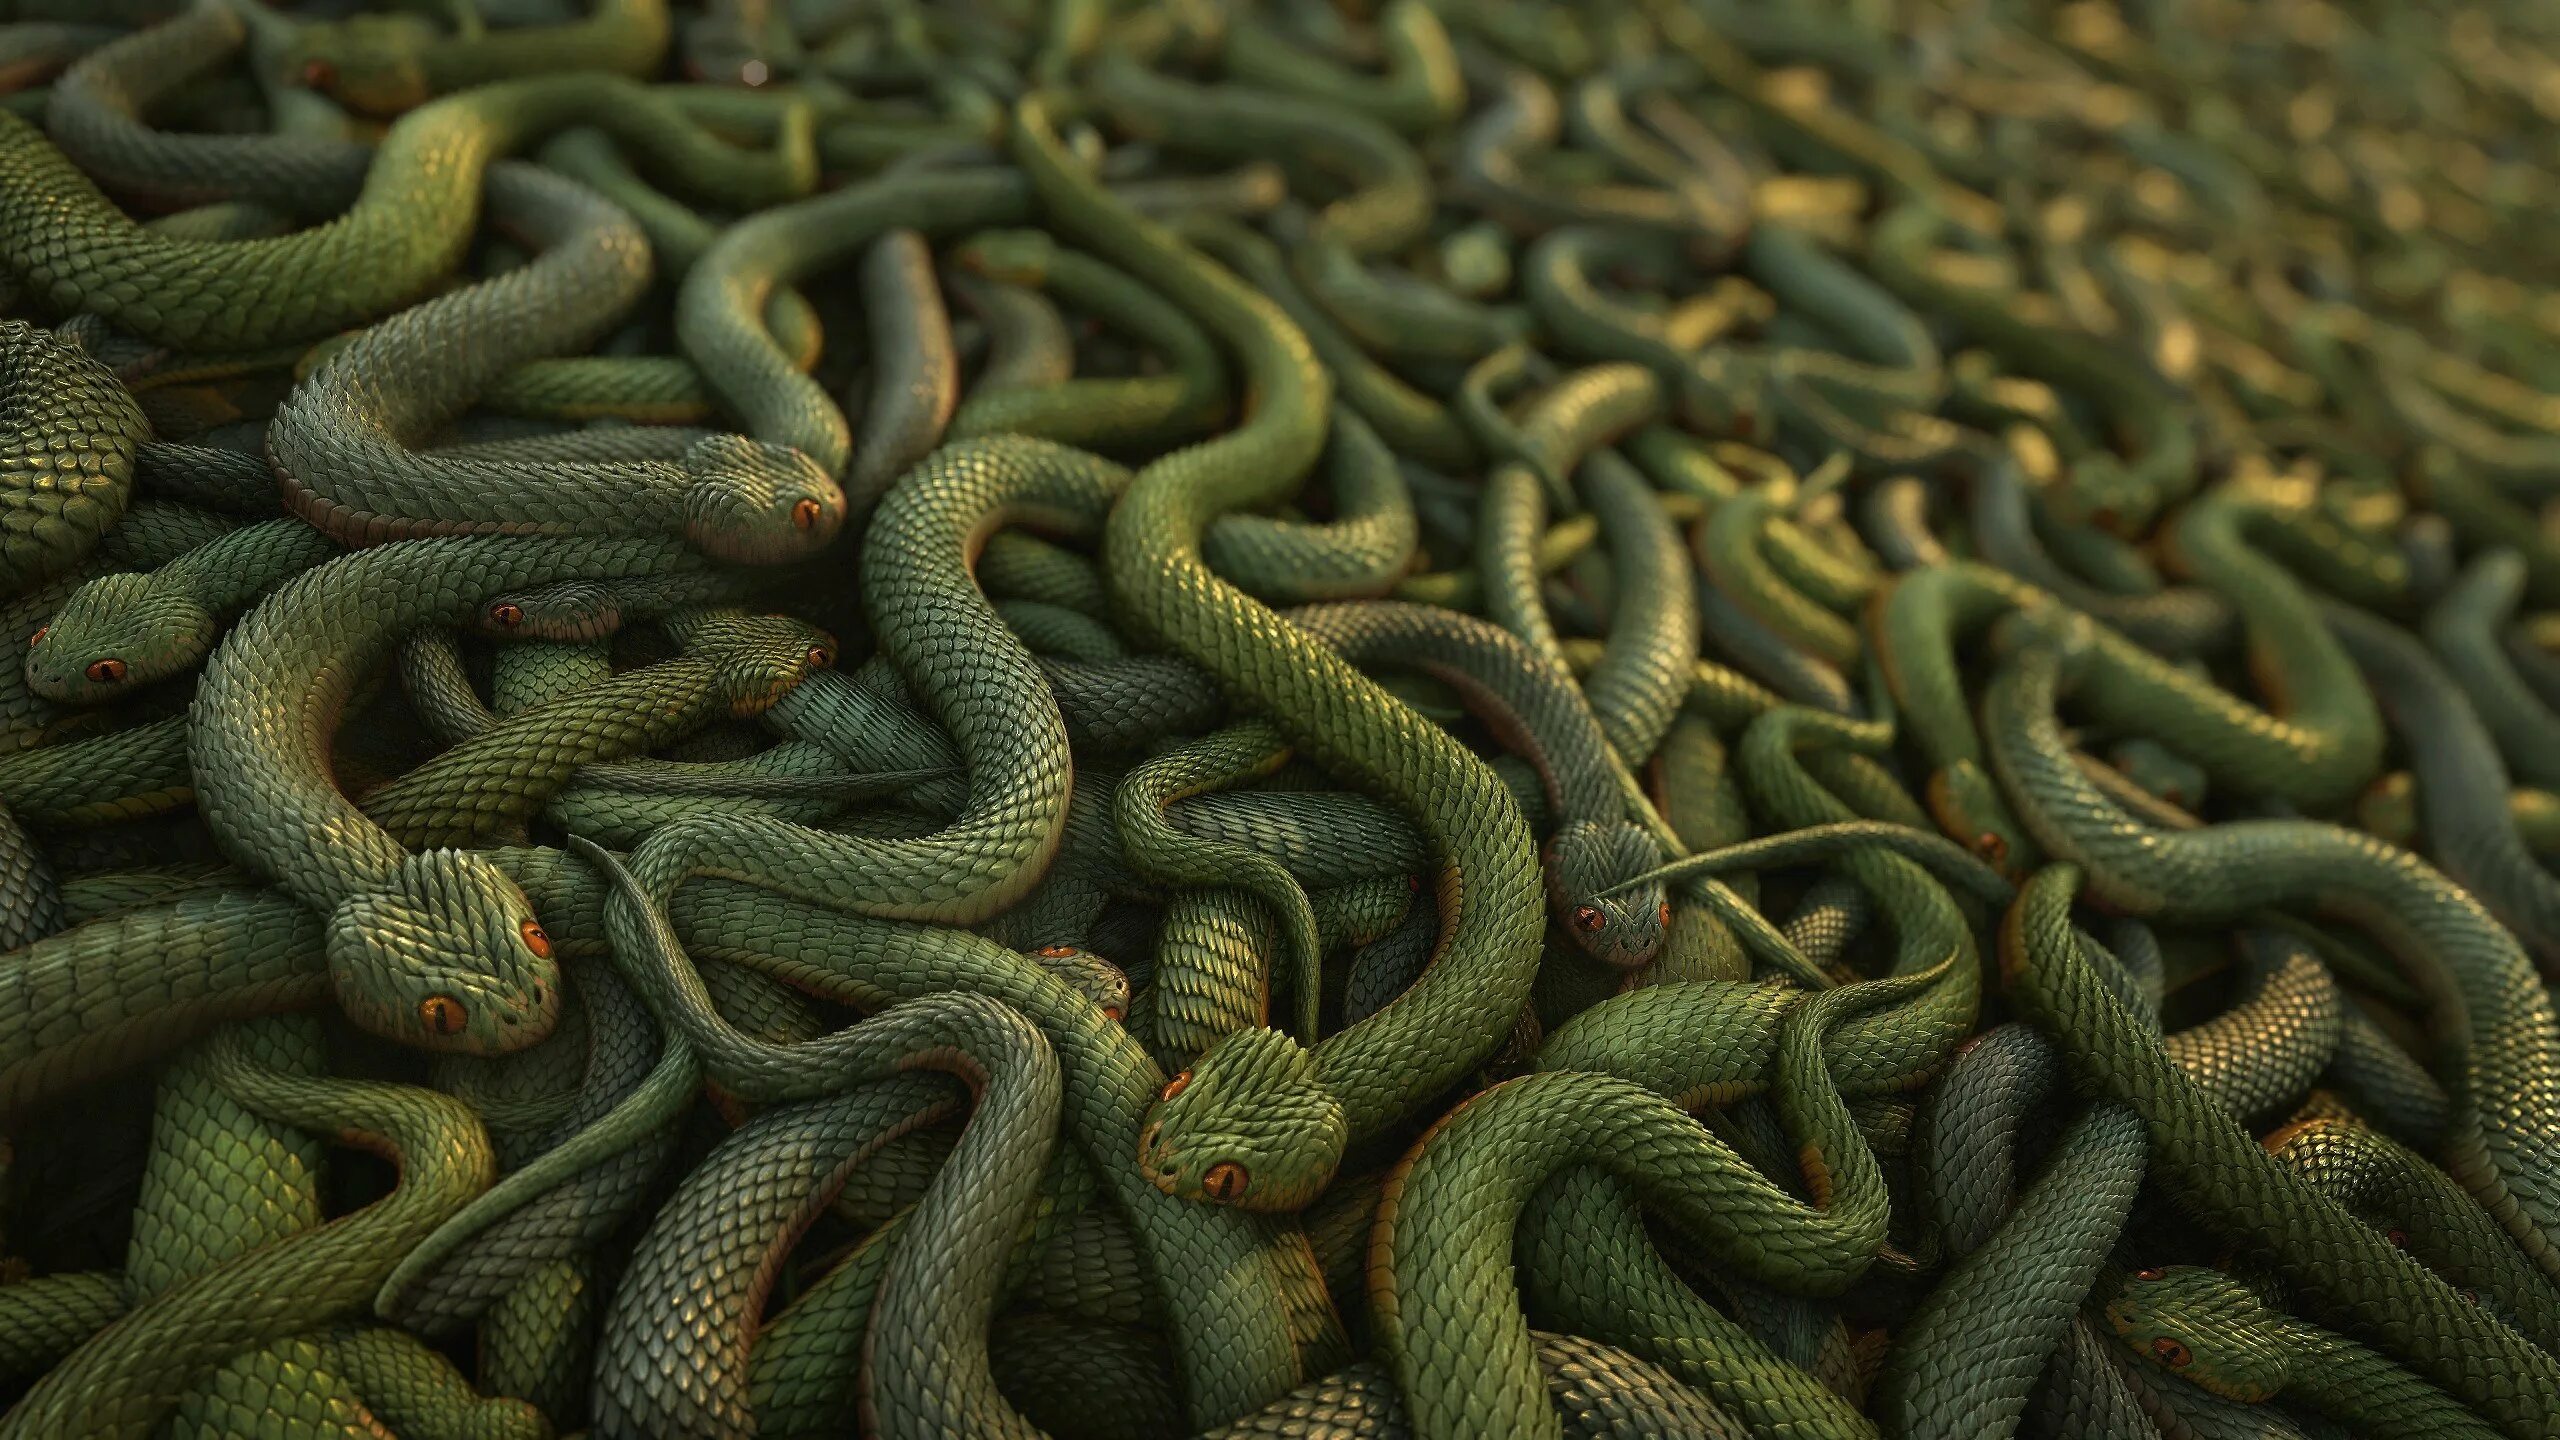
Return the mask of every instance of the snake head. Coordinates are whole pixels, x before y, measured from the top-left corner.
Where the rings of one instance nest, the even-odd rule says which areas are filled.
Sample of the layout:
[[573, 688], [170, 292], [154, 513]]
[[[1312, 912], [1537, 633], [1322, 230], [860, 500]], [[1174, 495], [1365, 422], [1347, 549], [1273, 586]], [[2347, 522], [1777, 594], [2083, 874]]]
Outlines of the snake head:
[[725, 611], [710, 613], [688, 623], [684, 648], [708, 661], [713, 668], [715, 686], [736, 718], [749, 718], [763, 713], [801, 684], [810, 674], [833, 665], [839, 648], [827, 632], [787, 616]]
[[2201, 768], [2155, 740], [2138, 736], [2119, 742], [2108, 751], [2108, 762], [2139, 788], [2169, 804], [2192, 812], [2201, 808], [2207, 793], [2207, 777]]
[[1658, 869], [1665, 859], [1657, 842], [1641, 828], [1629, 822], [1571, 821], [1558, 828], [1545, 845], [1544, 866], [1550, 900], [1566, 932], [1586, 955], [1616, 968], [1633, 969], [1648, 964], [1658, 950], [1670, 919], [1665, 887], [1658, 881], [1603, 895], [1622, 882]]
[[1681, 379], [1679, 398], [1682, 422], [1700, 434], [1734, 439], [1747, 444], [1765, 445], [1775, 438], [1775, 419], [1770, 379], [1763, 366], [1748, 356], [1719, 350], [1698, 356]]
[[1192, 1067], [1169, 1082], [1149, 1114], [1140, 1138], [1139, 1165], [1147, 1180], [1168, 1195], [1263, 1212], [1290, 1212], [1310, 1204], [1332, 1179], [1348, 1141], [1347, 1120], [1338, 1100], [1319, 1084], [1311, 1054], [1296, 1041], [1277, 1031], [1259, 1028], [1234, 1032], [1213, 1044]]
[[2117, 457], [2103, 453], [2086, 456], [2074, 464], [2061, 483], [2044, 492], [2055, 518], [2067, 525], [2090, 526], [2121, 539], [2135, 539], [2144, 534], [2158, 517], [2160, 498], [2156, 487], [2143, 482]]
[[1928, 807], [1944, 832], [2012, 881], [2023, 879], [2038, 863], [2037, 853], [2028, 841], [2023, 827], [2010, 811], [1990, 774], [1976, 760], [1958, 759], [1930, 774], [1923, 789]]
[[997, 229], [979, 232], [961, 244], [953, 253], [953, 262], [965, 270], [991, 280], [1036, 289], [1044, 284], [1057, 249], [1056, 240], [1046, 231], [1026, 229]]
[[309, 88], [323, 92], [351, 110], [377, 118], [392, 118], [425, 103], [435, 95], [421, 58], [441, 37], [437, 27], [423, 16], [411, 14], [367, 14], [307, 27], [284, 54], [284, 70]]
[[681, 462], [690, 479], [684, 500], [687, 538], [707, 554], [736, 563], [765, 564], [801, 559], [817, 553], [832, 541], [846, 518], [846, 498], [839, 484], [801, 451], [736, 435], [712, 435], [694, 443]]
[[101, 577], [77, 589], [30, 644], [26, 662], [27, 684], [41, 697], [63, 704], [99, 704], [130, 696], [136, 688], [192, 670], [201, 663], [219, 637], [221, 627], [215, 616], [176, 587], [145, 573], [119, 573]]
[[1093, 1003], [1109, 1019], [1117, 1023], [1126, 1017], [1131, 994], [1130, 980], [1120, 968], [1102, 957], [1074, 945], [1052, 944], [1027, 953], [1035, 964]]
[[625, 620], [618, 593], [606, 583], [587, 580], [571, 580], [499, 595], [484, 603], [474, 617], [473, 628], [480, 634], [501, 639], [583, 644], [605, 640], [618, 632]]
[[2197, 1266], [2174, 1266], [2136, 1273], [2107, 1307], [2107, 1317], [2117, 1334], [2139, 1354], [2212, 1393], [2247, 1404], [2271, 1401], [2287, 1383], [2283, 1321], [2242, 1283], [2218, 1271]]
[[553, 1031], [560, 1015], [561, 978], [551, 943], [517, 884], [483, 856], [460, 851], [434, 849], [405, 857], [382, 883], [340, 901], [328, 918], [325, 952], [340, 1005], [355, 1023], [384, 1038], [431, 1051], [489, 1055], [512, 1053], [540, 1042]]

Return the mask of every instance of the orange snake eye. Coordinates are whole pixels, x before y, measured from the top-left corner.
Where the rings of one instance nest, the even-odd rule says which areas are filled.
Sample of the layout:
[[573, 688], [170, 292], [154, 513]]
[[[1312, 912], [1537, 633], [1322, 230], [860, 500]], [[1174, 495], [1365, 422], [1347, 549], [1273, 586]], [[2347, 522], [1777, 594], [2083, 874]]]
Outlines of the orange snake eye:
[[816, 498], [801, 498], [792, 508], [791, 517], [793, 525], [800, 530], [806, 531], [815, 528], [822, 515], [824, 507]]
[[1607, 917], [1598, 907], [1586, 904], [1575, 907], [1571, 914], [1573, 924], [1584, 933], [1596, 933], [1606, 927]]
[[40, 626], [29, 639], [30, 646], [41, 644], [49, 633], [49, 625]]
[[1994, 865], [2002, 864], [2007, 857], [2008, 849], [2005, 838], [1994, 832], [1984, 831], [1974, 837], [1972, 848], [1979, 857]]
[[2185, 1344], [2163, 1335], [2154, 1339], [2150, 1346], [2151, 1353], [2164, 1364], [2174, 1369], [2184, 1369], [2191, 1361], [2191, 1354]]
[[300, 78], [304, 87], [316, 90], [326, 90], [334, 85], [337, 75], [334, 65], [327, 60], [314, 58], [306, 62], [302, 69]]
[[825, 668], [831, 664], [833, 659], [832, 653], [824, 646], [810, 646], [806, 653], [807, 664], [813, 668]]
[[1044, 958], [1064, 958], [1078, 954], [1077, 947], [1063, 944], [1053, 944], [1040, 947], [1036, 954]]
[[85, 668], [86, 677], [95, 683], [114, 683], [122, 681], [128, 673], [126, 663], [117, 658], [105, 658], [93, 662]]
[[526, 947], [537, 957], [548, 958], [553, 954], [553, 948], [545, 930], [535, 921], [526, 921], [520, 927], [520, 935]]
[[422, 1021], [433, 1033], [449, 1036], [459, 1033], [466, 1024], [466, 1012], [462, 1002], [450, 996], [431, 995], [420, 1002], [419, 1013]]
[[1202, 1176], [1201, 1184], [1204, 1196], [1214, 1202], [1227, 1203], [1241, 1197], [1248, 1186], [1249, 1178], [1245, 1167], [1234, 1161], [1222, 1161], [1210, 1167]]
[[2405, 1250], [2408, 1245], [2408, 1236], [2405, 1230], [2394, 1228], [2386, 1232], [2386, 1241], [2395, 1248]]
[[511, 602], [502, 602], [490, 608], [490, 619], [500, 627], [512, 628], [522, 623], [525, 614], [520, 606]]
[[1191, 1073], [1188, 1069], [1176, 1075], [1165, 1084], [1160, 1092], [1159, 1099], [1163, 1101], [1170, 1101], [1183, 1092], [1191, 1081]]
[[2135, 1272], [2135, 1278], [2141, 1281], [2150, 1282], [2162, 1279], [2165, 1272], [2158, 1267], [2146, 1267]]
[[1659, 923], [1667, 928], [1672, 922], [1673, 908], [1670, 902], [1666, 900], [1659, 906], [1658, 917]]

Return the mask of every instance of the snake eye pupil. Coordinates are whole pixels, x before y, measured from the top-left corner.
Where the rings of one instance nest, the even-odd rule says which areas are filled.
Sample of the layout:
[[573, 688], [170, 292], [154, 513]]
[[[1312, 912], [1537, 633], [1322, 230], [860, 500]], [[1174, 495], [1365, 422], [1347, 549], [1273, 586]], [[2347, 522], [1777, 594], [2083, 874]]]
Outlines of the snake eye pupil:
[[29, 641], [30, 646], [41, 644], [49, 633], [49, 625], [44, 625], [34, 632]]
[[2156, 1267], [2147, 1267], [2137, 1271], [2134, 1276], [2138, 1280], [2148, 1282], [2160, 1280], [2164, 1275], [2164, 1271]]
[[813, 646], [806, 651], [806, 661], [812, 668], [826, 668], [832, 661], [832, 655], [825, 647]]
[[539, 958], [549, 958], [552, 953], [552, 945], [545, 930], [536, 922], [526, 921], [520, 927], [520, 935], [527, 949]]
[[324, 59], [313, 59], [306, 62], [301, 72], [301, 80], [304, 87], [318, 90], [329, 89], [338, 77], [334, 65]]
[[1667, 927], [1672, 923], [1673, 908], [1670, 902], [1666, 900], [1660, 906], [1658, 912], [1658, 919], [1660, 924]]
[[1054, 944], [1041, 947], [1036, 954], [1044, 958], [1064, 958], [1077, 954], [1076, 947], [1062, 944]]
[[2005, 861], [2008, 851], [2005, 839], [1995, 832], [1983, 831], [1975, 837], [1972, 847], [1977, 855], [1992, 864], [1997, 865]]
[[512, 628], [520, 624], [525, 616], [521, 607], [513, 603], [502, 602], [492, 608], [490, 614], [492, 621], [502, 627]]
[[1250, 1181], [1245, 1167], [1233, 1161], [1222, 1161], [1210, 1167], [1202, 1176], [1202, 1190], [1207, 1199], [1224, 1204], [1241, 1197]]
[[127, 673], [127, 666], [121, 659], [107, 658], [92, 662], [85, 670], [86, 677], [96, 683], [113, 683], [122, 681]]
[[449, 1036], [460, 1032], [466, 1024], [466, 1013], [462, 1002], [450, 996], [433, 994], [420, 1002], [419, 1011], [423, 1023], [436, 1034]]
[[1572, 912], [1572, 923], [1584, 933], [1596, 933], [1605, 927], [1607, 922], [1606, 916], [1598, 907], [1586, 904], [1577, 906]]
[[2166, 1336], [2153, 1339], [2150, 1347], [2152, 1354], [2172, 1369], [2185, 1368], [2191, 1362], [2191, 1354], [2185, 1344]]
[[2406, 1249], [2408, 1244], [2408, 1236], [2405, 1230], [2394, 1228], [2386, 1232], [2386, 1241], [2397, 1249]]
[[791, 514], [792, 523], [797, 528], [804, 531], [814, 529], [823, 514], [823, 507], [817, 499], [804, 497], [794, 504]]
[[1166, 1083], [1160, 1092], [1159, 1100], [1170, 1101], [1183, 1092], [1191, 1081], [1191, 1072], [1186, 1070], [1179, 1073]]

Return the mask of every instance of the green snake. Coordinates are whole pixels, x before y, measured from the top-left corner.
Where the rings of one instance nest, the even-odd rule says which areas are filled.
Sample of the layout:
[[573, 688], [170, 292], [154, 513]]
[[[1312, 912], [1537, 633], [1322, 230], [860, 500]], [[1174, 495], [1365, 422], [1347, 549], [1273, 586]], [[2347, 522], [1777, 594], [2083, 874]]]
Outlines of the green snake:
[[0, 457], [0, 584], [13, 594], [71, 570], [124, 513], [133, 487], [137, 447], [150, 437], [142, 412], [109, 371], [74, 344], [15, 320], [0, 322], [0, 418], [10, 437]]
[[1255, 404], [1242, 428], [1145, 467], [1113, 510], [1103, 539], [1114, 600], [1160, 640], [1206, 668], [1230, 694], [1266, 706], [1285, 735], [1320, 763], [1339, 768], [1413, 811], [1446, 866], [1437, 885], [1444, 926], [1431, 968], [1397, 1003], [1307, 1050], [1269, 1031], [1242, 1031], [1208, 1050], [1178, 1091], [1161, 1101], [1142, 1142], [1145, 1167], [1168, 1192], [1284, 1211], [1305, 1204], [1325, 1184], [1349, 1138], [1382, 1128], [1493, 1050], [1517, 1013], [1536, 961], [1536, 885], [1525, 829], [1492, 773], [1408, 709], [1211, 573], [1199, 553], [1204, 530], [1218, 516], [1284, 492], [1316, 457], [1331, 386], [1286, 315], [1153, 225], [1116, 204], [1066, 158], [1036, 103], [1018, 112], [1013, 144], [1046, 208], [1086, 245], [1130, 268], [1142, 269], [1240, 357]]
[[529, 537], [466, 537], [396, 543], [345, 556], [290, 580], [238, 623], [208, 661], [190, 711], [190, 752], [200, 807], [209, 826], [238, 855], [328, 918], [332, 967], [341, 1003], [369, 1029], [432, 1049], [509, 1050], [539, 1042], [556, 1018], [559, 991], [550, 942], [515, 884], [478, 855], [455, 851], [407, 852], [341, 794], [328, 768], [328, 740], [363, 667], [418, 624], [463, 624], [493, 594], [542, 582], [646, 576], [686, 565], [676, 542], [639, 539], [599, 542]]
[[2262, 1403], [2286, 1394], [2298, 1395], [2338, 1421], [2377, 1436], [2491, 1436], [2503, 1433], [2419, 1378], [2355, 1343], [2281, 1313], [2232, 1277], [2195, 1267], [2170, 1267], [2136, 1274], [2107, 1306], [2108, 1319], [2125, 1343], [2185, 1381], [2231, 1399]]

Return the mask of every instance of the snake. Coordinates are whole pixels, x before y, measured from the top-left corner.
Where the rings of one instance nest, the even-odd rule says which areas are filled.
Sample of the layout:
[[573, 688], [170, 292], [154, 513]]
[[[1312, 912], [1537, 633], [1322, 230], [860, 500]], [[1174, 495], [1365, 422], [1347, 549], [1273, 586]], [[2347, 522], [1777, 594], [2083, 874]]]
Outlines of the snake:
[[490, 594], [541, 582], [642, 576], [684, 567], [679, 543], [644, 539], [597, 542], [536, 537], [454, 537], [393, 543], [340, 557], [289, 581], [239, 621], [208, 660], [190, 710], [189, 747], [200, 807], [209, 826], [241, 856], [330, 919], [332, 964], [342, 1005], [378, 1031], [432, 1048], [502, 1051], [538, 1042], [556, 1018], [559, 991], [550, 942], [515, 884], [478, 855], [457, 851], [408, 852], [355, 808], [330, 776], [328, 740], [364, 665], [408, 627], [468, 621]]
[[[2051, 704], [2066, 671], [2062, 641], [2029, 642], [1985, 696], [1992, 732], [2016, 741], [1992, 752], [2005, 789], [2023, 802], [2040, 841], [2067, 858], [2086, 858], [2099, 891], [2146, 912], [2227, 916], [2289, 900], [2371, 917], [2419, 989], [2437, 999], [2449, 1090], [2461, 1098], [2444, 1150], [2453, 1170], [2537, 1263], [2548, 1267], [2545, 1137], [2529, 1117], [2541, 1113], [2536, 1096], [2554, 1085], [2547, 1045], [2550, 1000], [2514, 939], [2488, 919], [2477, 903], [2415, 858], [2356, 833], [2305, 821], [2242, 822], [2184, 834], [2158, 831], [2123, 815], [2057, 753]], [[2215, 859], [2238, 845], [2262, 862], [2235, 869]], [[2353, 890], [2337, 890], [2341, 873], [2357, 876]], [[2292, 875], [2277, 860], [2304, 867]]]
[[2230, 1399], [2261, 1403], [2295, 1393], [2324, 1413], [2374, 1435], [2496, 1435], [2502, 1433], [2423, 1380], [2350, 1340], [2287, 1316], [2235, 1279], [2201, 1267], [2179, 1266], [2139, 1272], [2107, 1306], [2108, 1320], [2125, 1343], [2183, 1380]]
[[1524, 825], [1491, 771], [1340, 660], [1216, 577], [1200, 555], [1203, 532], [1214, 518], [1284, 492], [1315, 458], [1331, 397], [1329, 381], [1284, 313], [1157, 227], [1117, 205], [1062, 153], [1046, 113], [1035, 102], [1018, 108], [1013, 145], [1043, 203], [1069, 232], [1106, 257], [1157, 276], [1159, 287], [1238, 354], [1257, 405], [1240, 429], [1161, 459], [1134, 476], [1106, 525], [1107, 576], [1116, 602], [1162, 641], [1207, 669], [1229, 693], [1261, 702], [1291, 742], [1412, 810], [1444, 862], [1438, 886], [1443, 927], [1430, 968], [1396, 1003], [1308, 1049], [1270, 1031], [1244, 1030], [1210, 1047], [1173, 1094], [1161, 1099], [1142, 1138], [1142, 1163], [1169, 1193], [1282, 1210], [1304, 1205], [1324, 1185], [1351, 1137], [1381, 1128], [1493, 1050], [1519, 1010], [1536, 964], [1537, 880]]
[[409, 112], [387, 132], [357, 198], [335, 219], [291, 235], [248, 241], [166, 240], [136, 225], [34, 128], [11, 116], [0, 129], [8, 157], [0, 183], [18, 220], [0, 235], [0, 264], [54, 307], [86, 309], [160, 345], [238, 351], [308, 340], [382, 317], [420, 297], [460, 259], [481, 206], [481, 179], [504, 153], [573, 121], [601, 124], [692, 177], [709, 192], [753, 205], [808, 182], [813, 167], [804, 127], [800, 147], [756, 164], [686, 121], [671, 104], [631, 81], [600, 75], [562, 75], [477, 88]]
[[15, 319], [0, 324], [0, 413], [10, 438], [0, 458], [0, 582], [13, 594], [70, 571], [122, 517], [133, 492], [137, 450], [151, 435], [140, 408], [109, 371], [80, 347]]
[[2198, 1218], [2226, 1233], [2244, 1236], [2275, 1258], [2302, 1295], [2346, 1320], [2512, 1436], [2549, 1433], [2551, 1416], [2530, 1396], [2549, 1387], [2550, 1357], [2454, 1294], [2453, 1290], [2325, 1195], [2298, 1180], [2176, 1067], [2099, 980], [2069, 935], [2068, 906], [2083, 877], [2066, 862], [2034, 875], [2002, 923], [2002, 967], [2006, 991], [2082, 1077], [2142, 1117], [2158, 1174], [2196, 1206]]

